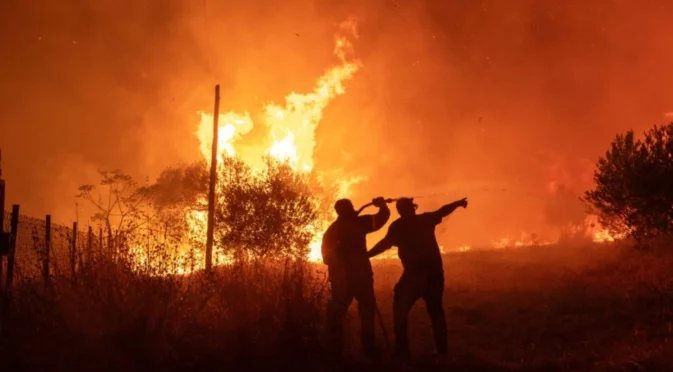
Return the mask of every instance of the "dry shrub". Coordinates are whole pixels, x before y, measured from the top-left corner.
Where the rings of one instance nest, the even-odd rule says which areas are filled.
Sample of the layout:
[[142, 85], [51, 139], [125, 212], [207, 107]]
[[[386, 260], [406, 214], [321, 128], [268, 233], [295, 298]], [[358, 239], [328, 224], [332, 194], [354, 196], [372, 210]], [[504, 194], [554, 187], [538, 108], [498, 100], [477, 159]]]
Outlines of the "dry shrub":
[[212, 275], [197, 273], [192, 275], [155, 277], [139, 274], [121, 260], [114, 261], [106, 258], [82, 269], [75, 278], [55, 272], [48, 289], [38, 280], [19, 280], [14, 290], [14, 302], [8, 330], [12, 360], [24, 368], [41, 370], [52, 369], [55, 362], [61, 363], [61, 367], [79, 369], [94, 365], [112, 369], [141, 367], [169, 369], [257, 365], [273, 360], [274, 365], [305, 360], [307, 355], [319, 358], [323, 353], [321, 335], [326, 282], [312, 264], [296, 260], [273, 261], [254, 261], [217, 268]]

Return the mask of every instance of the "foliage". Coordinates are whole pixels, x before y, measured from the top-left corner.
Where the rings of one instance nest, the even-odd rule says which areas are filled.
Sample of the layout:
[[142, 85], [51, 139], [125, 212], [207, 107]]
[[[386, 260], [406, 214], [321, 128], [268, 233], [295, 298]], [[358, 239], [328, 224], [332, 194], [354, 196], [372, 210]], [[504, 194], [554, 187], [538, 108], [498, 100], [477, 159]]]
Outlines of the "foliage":
[[[269, 158], [265, 159], [265, 166], [257, 172], [236, 157], [225, 157], [224, 161], [218, 168], [218, 183], [216, 189], [215, 233], [217, 249], [223, 249], [225, 254], [241, 259], [283, 258], [305, 259], [309, 252], [311, 240], [322, 229], [321, 222], [329, 211], [329, 201], [334, 191], [321, 186], [323, 182], [312, 173], [295, 171], [289, 163]], [[166, 253], [161, 250], [173, 248], [185, 242], [194, 248], [201, 249], [202, 241], [194, 237], [194, 220], [188, 220], [187, 215], [193, 212], [203, 212], [207, 211], [208, 169], [205, 162], [197, 162], [192, 164], [166, 168], [152, 185], [141, 187], [129, 176], [119, 171], [101, 172], [104, 195], [95, 185], [80, 186], [78, 197], [90, 202], [97, 209], [92, 220], [103, 222], [109, 236], [116, 242], [123, 237], [118, 244], [137, 246], [139, 241], [155, 241], [151, 250], [142, 254], [147, 257], [161, 257]], [[136, 231], [143, 226], [145, 231]], [[196, 232], [202, 234], [205, 230]]]
[[151, 192], [154, 204], [159, 209], [170, 209], [177, 206], [191, 206], [201, 197], [207, 193], [209, 176], [206, 164], [203, 160], [187, 165], [180, 165], [166, 168], [159, 176], [154, 184], [146, 188]]
[[149, 205], [150, 198], [148, 193], [133, 180], [131, 176], [119, 170], [99, 171], [101, 178], [99, 186], [93, 185], [83, 185], [78, 188], [77, 198], [87, 201], [95, 209], [91, 218], [92, 222], [99, 222], [104, 226], [110, 243], [119, 244], [130, 235], [135, 233], [140, 227], [146, 227], [148, 223], [153, 217], [152, 209]]
[[[361, 356], [356, 308], [345, 318], [346, 360], [337, 362], [327, 353], [324, 324], [326, 284], [323, 276], [314, 274], [325, 266], [290, 261], [285, 265], [256, 263], [215, 269], [212, 276], [200, 275], [149, 277], [105, 261], [77, 273], [76, 281], [54, 269], [52, 291], [45, 291], [41, 281], [23, 277], [25, 261], [19, 261], [12, 291], [12, 303], [0, 339], [0, 371], [47, 371], [51, 370], [140, 371], [216, 370], [321, 371], [413, 371], [456, 370], [471, 371], [670, 370], [673, 365], [671, 273], [673, 252], [664, 250], [645, 253], [599, 245], [578, 247], [524, 247], [518, 250], [476, 251], [444, 255], [447, 289], [444, 304], [453, 314], [449, 319], [454, 340], [466, 340], [450, 349], [448, 358], [433, 358], [434, 342], [425, 311], [417, 306], [408, 314], [413, 360], [401, 363], [384, 357], [381, 361], [365, 361]], [[392, 290], [401, 272], [399, 262], [376, 261], [374, 268], [376, 296], [388, 338], [392, 336]], [[381, 346], [387, 346], [377, 320], [377, 337]]]
[[193, 165], [184, 168], [169, 168], [161, 174], [156, 183], [148, 186], [141, 186], [129, 175], [119, 170], [109, 171], [99, 171], [101, 177], [100, 186], [90, 185], [79, 186], [77, 197], [88, 202], [88, 207], [93, 207], [92, 222], [100, 222], [105, 228], [106, 241], [99, 244], [106, 246], [104, 254], [112, 254], [117, 264], [124, 264], [133, 269], [156, 275], [164, 275], [168, 272], [176, 272], [176, 264], [171, 260], [186, 254], [180, 268], [192, 266], [194, 259], [192, 251], [184, 252], [182, 243], [188, 229], [185, 217], [185, 210], [190, 205], [187, 201], [199, 178], [198, 165]]
[[237, 158], [227, 158], [220, 170], [216, 219], [218, 238], [222, 248], [240, 258], [251, 255], [256, 258], [279, 257], [305, 258], [309, 250], [309, 245], [314, 235], [321, 228], [319, 219], [321, 204], [320, 191], [316, 190], [309, 174], [295, 171], [287, 163], [265, 158], [266, 167], [261, 172], [255, 172]]
[[664, 126], [655, 126], [646, 132], [643, 140], [635, 140], [633, 131], [617, 135], [606, 154], [598, 160], [597, 167], [594, 175], [595, 189], [585, 192], [585, 200], [598, 212], [600, 223], [609, 228], [614, 232], [627, 232], [638, 240], [669, 232], [673, 229], [673, 123]]
[[[3, 325], [3, 336], [0, 340], [0, 371], [31, 370], [40, 371], [57, 369], [110, 371], [125, 370], [204, 370], [217, 369], [250, 370], [249, 363], [265, 365], [267, 360], [292, 365], [309, 355], [316, 359], [325, 359], [321, 341], [325, 287], [324, 282], [307, 263], [292, 262], [287, 265], [250, 265], [218, 268], [211, 276], [201, 275], [151, 277], [135, 271], [123, 264], [107, 260], [99, 260], [79, 271], [75, 281], [54, 267], [50, 289], [46, 292], [40, 282], [19, 276], [15, 282], [12, 321]], [[45, 353], [35, 353], [35, 345], [44, 345]]]
[[206, 198], [208, 187], [208, 171], [205, 162], [201, 161], [186, 165], [180, 165], [166, 168], [152, 185], [145, 187], [144, 190], [150, 197], [158, 218], [163, 228], [167, 231], [177, 240], [187, 235], [189, 226], [185, 218], [185, 211], [204, 208], [198, 201]]

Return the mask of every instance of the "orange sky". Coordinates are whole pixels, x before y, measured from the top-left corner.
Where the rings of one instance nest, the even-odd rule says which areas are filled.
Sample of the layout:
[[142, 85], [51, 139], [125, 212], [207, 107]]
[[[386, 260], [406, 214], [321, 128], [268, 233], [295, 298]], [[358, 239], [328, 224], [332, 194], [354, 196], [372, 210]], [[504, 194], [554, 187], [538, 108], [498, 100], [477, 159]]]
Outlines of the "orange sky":
[[544, 230], [545, 196], [552, 181], [581, 190], [590, 186], [592, 165], [616, 133], [631, 128], [640, 131], [670, 119], [663, 114], [673, 111], [673, 34], [670, 30], [671, 1], [508, 1], [347, 1], [335, 6], [332, 1], [248, 1], [203, 1], [152, 0], [144, 1], [4, 0], [0, 13], [0, 146], [3, 151], [3, 175], [8, 181], [8, 202], [21, 204], [24, 213], [35, 215], [53, 214], [55, 220], [70, 221], [75, 218], [74, 193], [79, 184], [95, 181], [96, 168], [122, 168], [141, 180], [155, 177], [165, 166], [198, 158], [198, 110], [212, 110], [212, 89], [218, 82], [222, 87], [222, 110], [250, 111], [254, 118], [267, 100], [280, 102], [289, 91], [308, 92], [324, 70], [338, 63], [333, 55], [333, 36], [339, 23], [349, 15], [358, 16], [360, 36], [354, 48], [363, 66], [346, 86], [347, 92], [327, 107], [317, 133], [316, 168], [343, 168], [347, 175], [366, 175], [370, 178], [353, 189], [356, 205], [377, 194], [388, 196], [449, 192], [446, 198], [418, 199], [422, 210], [468, 195], [471, 207], [451, 217], [442, 233], [451, 244], [487, 242], [497, 237]]

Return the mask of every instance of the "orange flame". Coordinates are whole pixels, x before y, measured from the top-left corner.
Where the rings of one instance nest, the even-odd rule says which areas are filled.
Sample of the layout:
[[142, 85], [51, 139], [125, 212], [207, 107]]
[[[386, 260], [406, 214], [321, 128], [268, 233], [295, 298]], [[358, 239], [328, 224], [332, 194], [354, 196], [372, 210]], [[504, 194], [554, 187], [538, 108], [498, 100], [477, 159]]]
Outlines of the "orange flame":
[[[361, 65], [358, 60], [349, 60], [348, 56], [352, 53], [352, 45], [348, 37], [358, 38], [354, 20], [349, 20], [341, 24], [339, 33], [336, 38], [334, 53], [340, 61], [339, 65], [328, 70], [319, 78], [313, 91], [305, 94], [291, 93], [286, 96], [284, 105], [273, 103], [266, 104], [263, 109], [264, 115], [263, 120], [269, 135], [266, 142], [255, 148], [246, 148], [239, 153], [235, 143], [253, 129], [254, 124], [247, 112], [242, 114], [230, 112], [219, 116], [218, 144], [219, 153], [217, 159], [220, 164], [226, 156], [238, 156], [256, 171], [263, 165], [262, 160], [265, 155], [288, 162], [295, 171], [310, 172], [314, 168], [313, 156], [315, 145], [315, 131], [322, 118], [324, 108], [335, 98], [345, 93], [344, 83], [352, 78]], [[200, 149], [205, 160], [210, 163], [212, 140], [212, 126], [213, 118], [211, 114], [200, 112], [201, 118], [199, 129], [196, 133], [200, 141]], [[193, 238], [200, 243], [205, 242], [205, 231], [206, 219], [205, 213], [196, 211], [187, 211], [187, 218]], [[317, 261], [321, 259], [320, 246], [322, 233], [316, 231], [310, 247], [309, 260]], [[341, 181], [339, 187], [339, 197], [347, 193], [350, 186], [362, 178]], [[321, 225], [326, 225], [328, 221], [322, 221]]]
[[585, 224], [587, 228], [587, 232], [590, 236], [593, 242], [600, 243], [609, 242], [613, 242], [624, 239], [628, 234], [626, 231], [617, 233], [611, 233], [609, 229], [603, 227], [598, 221], [598, 217], [595, 215], [588, 215], [585, 220]]

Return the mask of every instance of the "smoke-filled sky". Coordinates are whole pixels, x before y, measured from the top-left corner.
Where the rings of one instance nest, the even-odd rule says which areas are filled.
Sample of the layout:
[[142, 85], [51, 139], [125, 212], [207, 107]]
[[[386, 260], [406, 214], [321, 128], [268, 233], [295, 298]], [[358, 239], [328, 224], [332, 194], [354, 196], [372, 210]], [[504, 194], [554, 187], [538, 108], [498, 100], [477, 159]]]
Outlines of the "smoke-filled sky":
[[339, 62], [333, 55], [333, 38], [341, 21], [352, 15], [359, 19], [355, 53], [363, 66], [346, 85], [347, 92], [329, 104], [317, 132], [316, 168], [343, 168], [346, 175], [369, 177], [353, 189], [356, 204], [378, 195], [390, 196], [447, 193], [444, 197], [418, 199], [422, 211], [467, 195], [471, 205], [450, 218], [441, 230], [450, 244], [487, 242], [497, 237], [544, 230], [543, 212], [552, 183], [567, 185], [579, 192], [591, 186], [592, 165], [616, 134], [631, 128], [639, 132], [668, 120], [664, 114], [673, 110], [673, 34], [670, 30], [673, 1], [556, 1], [438, 1], [335, 1], [113, 0], [3, 0], [0, 7], [0, 146], [3, 156], [3, 176], [8, 182], [8, 203], [20, 203], [23, 213], [39, 216], [50, 212], [58, 222], [74, 220], [76, 186], [97, 181], [96, 169], [122, 168], [140, 180], [153, 179], [166, 166], [200, 158], [196, 135], [200, 110], [212, 111], [214, 84], [222, 84], [222, 110], [246, 111], [256, 116], [266, 101], [281, 102], [290, 91], [308, 92], [322, 73]]

